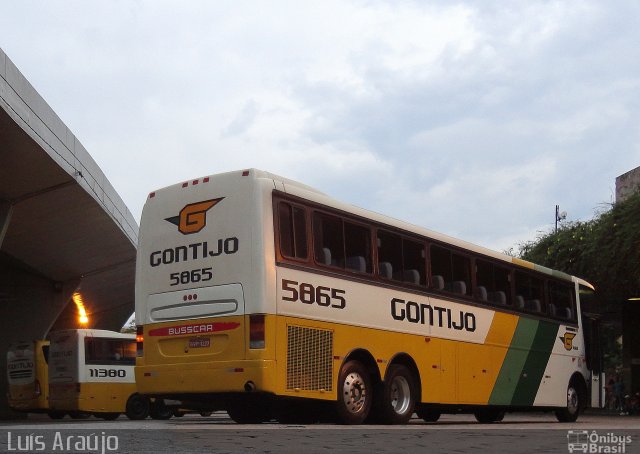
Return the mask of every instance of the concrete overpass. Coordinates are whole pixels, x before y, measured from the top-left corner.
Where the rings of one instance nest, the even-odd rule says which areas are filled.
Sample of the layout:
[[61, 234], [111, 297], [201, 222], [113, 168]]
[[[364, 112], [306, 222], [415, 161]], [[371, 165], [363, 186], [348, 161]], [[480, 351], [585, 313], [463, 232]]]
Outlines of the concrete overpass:
[[89, 315], [89, 327], [118, 330], [134, 310], [134, 280], [138, 225], [124, 203], [81, 143], [25, 78], [1, 49], [0, 52], [0, 321], [0, 415], [6, 414], [6, 348], [11, 341], [45, 338], [50, 329], [78, 327], [76, 308], [70, 297], [76, 291], [81, 293]]

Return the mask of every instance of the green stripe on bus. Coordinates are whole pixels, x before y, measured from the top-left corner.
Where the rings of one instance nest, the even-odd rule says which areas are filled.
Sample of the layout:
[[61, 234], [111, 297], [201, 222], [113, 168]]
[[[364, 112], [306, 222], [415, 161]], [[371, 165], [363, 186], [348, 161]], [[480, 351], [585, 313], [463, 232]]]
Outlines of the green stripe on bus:
[[543, 375], [548, 363], [554, 343], [557, 339], [559, 325], [555, 323], [540, 321], [534, 338], [532, 347], [528, 355], [512, 400], [511, 404], [517, 406], [532, 406], [541, 383]]
[[524, 367], [527, 360], [528, 354], [533, 345], [538, 326], [538, 321], [520, 317], [509, 347], [490, 397], [488, 401], [489, 405], [510, 405], [511, 403]]

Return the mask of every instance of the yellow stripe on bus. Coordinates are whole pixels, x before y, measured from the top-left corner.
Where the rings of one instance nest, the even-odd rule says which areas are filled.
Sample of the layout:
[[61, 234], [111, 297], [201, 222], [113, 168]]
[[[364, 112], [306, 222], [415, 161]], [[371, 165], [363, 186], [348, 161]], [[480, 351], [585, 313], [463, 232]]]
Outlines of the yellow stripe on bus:
[[511, 314], [496, 312], [494, 317], [484, 345], [465, 343], [460, 343], [458, 347], [458, 357], [464, 359], [459, 364], [459, 402], [469, 404], [487, 404], [492, 392], [517, 326], [519, 317]]

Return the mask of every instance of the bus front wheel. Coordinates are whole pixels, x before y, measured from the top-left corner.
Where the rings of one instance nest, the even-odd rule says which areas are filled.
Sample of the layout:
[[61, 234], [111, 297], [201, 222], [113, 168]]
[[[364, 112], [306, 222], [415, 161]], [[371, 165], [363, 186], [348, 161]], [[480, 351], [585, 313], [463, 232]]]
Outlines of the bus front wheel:
[[382, 422], [389, 424], [405, 424], [410, 420], [415, 408], [417, 393], [417, 389], [414, 377], [412, 373], [406, 366], [398, 364], [390, 365], [387, 373], [382, 394], [381, 409], [380, 407]]
[[363, 423], [369, 414], [371, 408], [373, 395], [373, 388], [369, 372], [360, 362], [353, 360], [345, 363], [342, 367], [340, 371], [338, 383], [338, 396], [336, 404], [339, 421], [344, 424], [359, 424]]
[[557, 418], [559, 422], [574, 422], [577, 420], [582, 404], [581, 395], [577, 387], [573, 381], [568, 387], [567, 392], [567, 403], [566, 407], [556, 411], [555, 413]]
[[125, 415], [131, 420], [142, 420], [149, 416], [150, 408], [150, 403], [148, 398], [139, 394], [135, 394], [130, 396], [127, 402], [126, 406], [126, 410]]

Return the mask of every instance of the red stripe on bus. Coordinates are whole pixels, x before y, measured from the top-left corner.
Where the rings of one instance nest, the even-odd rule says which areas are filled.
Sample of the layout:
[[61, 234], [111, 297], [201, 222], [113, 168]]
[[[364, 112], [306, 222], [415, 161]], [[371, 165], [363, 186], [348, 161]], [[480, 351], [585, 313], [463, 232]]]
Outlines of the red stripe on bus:
[[149, 331], [149, 336], [175, 336], [180, 335], [203, 334], [232, 330], [240, 326], [240, 323], [236, 322], [217, 322], [213, 323], [205, 323], [199, 324], [179, 325], [154, 329]]

